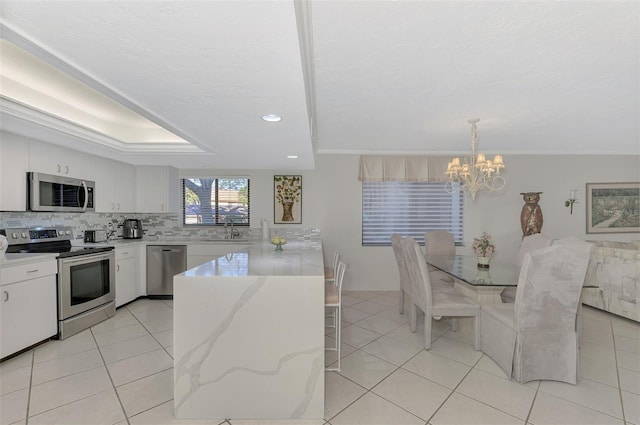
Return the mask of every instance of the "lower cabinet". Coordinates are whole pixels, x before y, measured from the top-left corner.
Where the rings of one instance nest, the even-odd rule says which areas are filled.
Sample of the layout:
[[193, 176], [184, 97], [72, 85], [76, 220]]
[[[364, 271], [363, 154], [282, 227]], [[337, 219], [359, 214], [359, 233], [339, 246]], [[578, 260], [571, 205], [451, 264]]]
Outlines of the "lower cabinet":
[[139, 254], [138, 256], [139, 245], [123, 248], [116, 248], [116, 274], [115, 278], [116, 292], [116, 307], [123, 305], [136, 299], [139, 295], [138, 291], [139, 283], [138, 262]]
[[55, 259], [43, 262], [39, 262], [8, 267], [3, 267], [0, 271], [0, 332], [2, 340], [0, 344], [0, 359], [8, 356], [57, 334], [57, 291], [56, 284], [57, 263]]

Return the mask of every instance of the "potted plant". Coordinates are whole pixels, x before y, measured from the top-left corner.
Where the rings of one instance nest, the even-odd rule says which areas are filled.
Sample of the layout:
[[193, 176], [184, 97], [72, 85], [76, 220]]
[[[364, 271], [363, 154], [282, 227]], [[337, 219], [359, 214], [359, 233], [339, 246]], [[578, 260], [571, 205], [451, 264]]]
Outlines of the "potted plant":
[[474, 238], [473, 243], [471, 247], [478, 260], [478, 267], [483, 268], [489, 268], [489, 263], [492, 256], [495, 250], [495, 246], [492, 241], [491, 235], [484, 231], [480, 236], [481, 237]]

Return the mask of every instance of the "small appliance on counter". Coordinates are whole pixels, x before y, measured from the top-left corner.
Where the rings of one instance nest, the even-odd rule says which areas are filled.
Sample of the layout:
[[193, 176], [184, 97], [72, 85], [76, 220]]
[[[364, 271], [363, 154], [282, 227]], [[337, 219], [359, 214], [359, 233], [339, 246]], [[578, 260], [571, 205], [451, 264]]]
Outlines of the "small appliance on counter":
[[84, 243], [91, 243], [108, 242], [108, 234], [106, 230], [84, 230]]
[[123, 239], [138, 239], [142, 238], [143, 230], [141, 220], [137, 219], [125, 219], [123, 225]]

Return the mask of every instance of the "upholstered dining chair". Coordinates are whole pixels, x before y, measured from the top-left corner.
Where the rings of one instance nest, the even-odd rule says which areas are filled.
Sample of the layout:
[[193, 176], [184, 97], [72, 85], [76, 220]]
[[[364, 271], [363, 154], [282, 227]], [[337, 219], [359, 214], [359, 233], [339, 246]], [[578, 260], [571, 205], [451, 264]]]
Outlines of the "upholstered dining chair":
[[424, 328], [425, 338], [425, 349], [429, 350], [431, 346], [431, 336], [432, 320], [444, 317], [474, 317], [474, 347], [477, 351], [480, 347], [479, 337], [480, 333], [479, 321], [480, 307], [475, 301], [456, 291], [443, 291], [433, 290], [425, 258], [421, 249], [414, 239], [408, 237], [403, 242], [403, 251], [410, 283], [411, 298], [410, 309], [410, 327], [412, 332], [416, 332], [417, 318], [417, 308], [423, 311], [425, 316]]
[[[449, 256], [453, 257], [456, 253], [454, 238], [453, 234], [444, 230], [433, 230], [424, 234], [425, 248], [425, 255], [427, 259], [431, 256]], [[429, 271], [432, 284], [438, 282], [442, 285], [447, 286], [453, 286], [454, 282], [453, 277], [444, 272], [433, 267], [429, 266]]]
[[[527, 236], [525, 236], [522, 241], [518, 252], [517, 263], [521, 267], [525, 254], [535, 250], [544, 248], [550, 245], [553, 240], [546, 237], [539, 233]], [[516, 292], [516, 287], [510, 287], [503, 290], [501, 294], [502, 303], [511, 303], [515, 302]]]
[[343, 262], [339, 262], [336, 267], [334, 283], [325, 282], [325, 309], [329, 309], [333, 310], [333, 314], [335, 331], [335, 346], [324, 349], [328, 351], [337, 351], [337, 363], [336, 367], [326, 368], [324, 369], [328, 371], [341, 371], [341, 338], [342, 294], [342, 285], [346, 266]]
[[401, 235], [395, 233], [391, 235], [391, 242], [398, 270], [399, 278], [399, 286], [400, 290], [399, 301], [399, 313], [404, 314], [405, 296], [410, 295], [409, 286], [409, 280], [403, 252], [403, 239]]
[[481, 350], [499, 365], [507, 375], [519, 382], [527, 382], [533, 380], [554, 380], [576, 384], [578, 373], [578, 333], [576, 329], [576, 317], [583, 284], [590, 256], [591, 244], [582, 241], [583, 244], [555, 245], [525, 254], [519, 277], [515, 303], [482, 305], [481, 332]]

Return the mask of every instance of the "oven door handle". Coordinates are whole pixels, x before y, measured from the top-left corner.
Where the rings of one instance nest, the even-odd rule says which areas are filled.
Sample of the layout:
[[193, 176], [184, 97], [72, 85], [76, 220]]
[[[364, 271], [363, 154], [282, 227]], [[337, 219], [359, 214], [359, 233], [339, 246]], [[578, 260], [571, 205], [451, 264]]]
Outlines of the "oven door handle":
[[58, 258], [59, 264], [72, 265], [93, 262], [108, 259], [115, 260], [115, 251], [111, 250], [93, 254], [78, 255], [78, 256]]
[[85, 181], [82, 181], [81, 183], [85, 193], [84, 202], [84, 206], [83, 204], [82, 210], [85, 211], [87, 207], [89, 198], [88, 189], [87, 185]]

